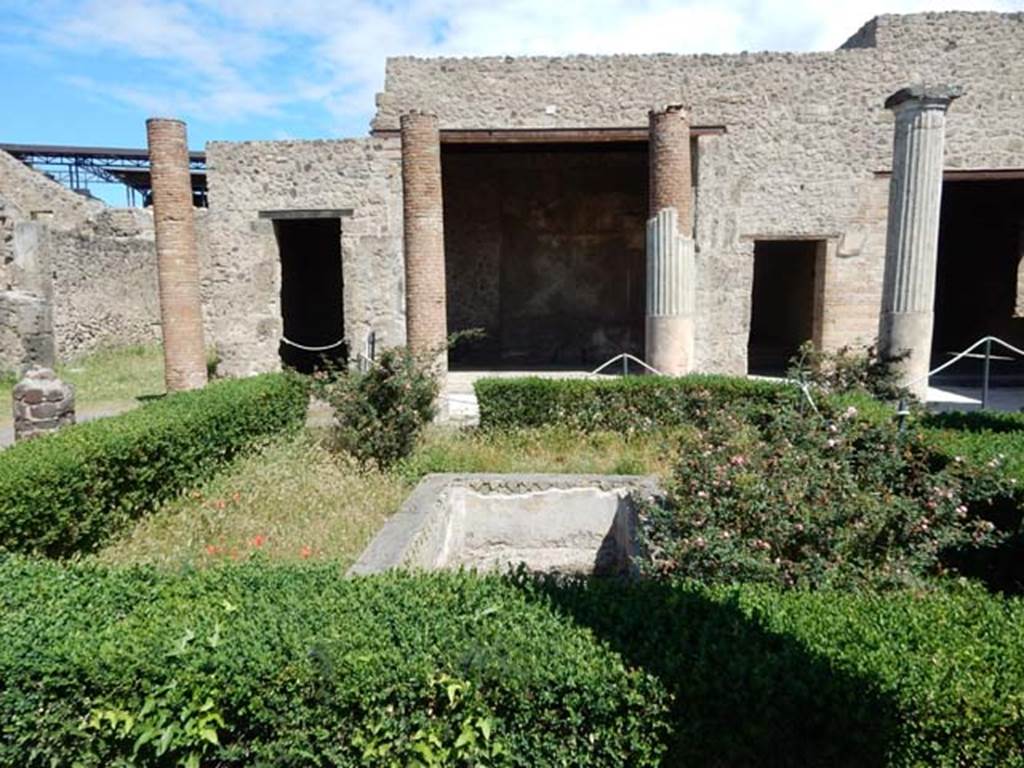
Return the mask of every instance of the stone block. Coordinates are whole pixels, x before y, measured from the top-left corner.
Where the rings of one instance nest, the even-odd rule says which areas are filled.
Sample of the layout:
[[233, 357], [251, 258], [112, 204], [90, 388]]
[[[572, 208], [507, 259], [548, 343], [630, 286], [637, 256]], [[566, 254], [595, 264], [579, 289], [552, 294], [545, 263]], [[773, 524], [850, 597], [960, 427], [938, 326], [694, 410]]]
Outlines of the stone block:
[[73, 386], [60, 381], [52, 369], [35, 367], [30, 369], [12, 390], [15, 440], [21, 440], [52, 432], [62, 427], [75, 423], [75, 403]]

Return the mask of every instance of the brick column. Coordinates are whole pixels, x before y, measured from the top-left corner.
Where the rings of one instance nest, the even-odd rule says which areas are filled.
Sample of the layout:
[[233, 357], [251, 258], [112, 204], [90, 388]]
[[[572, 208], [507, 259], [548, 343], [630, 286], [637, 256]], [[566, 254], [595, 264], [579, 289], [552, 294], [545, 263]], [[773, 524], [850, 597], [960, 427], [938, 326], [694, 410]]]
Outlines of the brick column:
[[885, 107], [895, 112], [893, 164], [890, 186], [885, 265], [879, 339], [880, 355], [891, 359], [905, 355], [896, 365], [900, 370], [900, 381], [922, 400], [926, 399], [934, 317], [934, 304], [943, 168], [945, 116], [950, 103], [961, 94], [959, 88], [947, 86], [916, 86], [898, 91], [886, 100]]
[[681, 375], [693, 370], [694, 344], [695, 265], [692, 218], [690, 135], [687, 114], [679, 105], [649, 112], [649, 218], [647, 224], [647, 263], [646, 272], [647, 294], [645, 346], [646, 361], [664, 374]]
[[439, 127], [437, 116], [411, 111], [401, 118], [405, 274], [407, 345], [414, 355], [435, 357], [438, 371], [443, 378], [447, 371], [447, 329], [445, 268]]
[[170, 391], [199, 388], [207, 383], [206, 357], [199, 286], [199, 271], [185, 123], [172, 119], [152, 118], [146, 121], [151, 170], [154, 223], [155, 227], [166, 388]]

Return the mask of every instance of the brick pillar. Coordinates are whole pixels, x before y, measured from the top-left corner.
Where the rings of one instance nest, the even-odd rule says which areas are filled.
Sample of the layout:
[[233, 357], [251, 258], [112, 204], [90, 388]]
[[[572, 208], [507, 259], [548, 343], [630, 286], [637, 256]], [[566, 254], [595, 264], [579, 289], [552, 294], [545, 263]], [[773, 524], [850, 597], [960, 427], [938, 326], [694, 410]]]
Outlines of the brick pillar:
[[147, 121], [147, 135], [151, 169], [153, 206], [158, 266], [159, 288], [166, 386], [168, 391], [192, 389], [204, 386], [207, 381], [206, 358], [199, 287], [199, 271], [185, 123], [172, 119], [152, 118]]
[[900, 381], [922, 400], [926, 399], [932, 340], [943, 168], [945, 114], [952, 100], [961, 95], [958, 88], [946, 86], [927, 87], [919, 86], [900, 90], [886, 100], [885, 106], [895, 112], [893, 164], [890, 186], [885, 265], [879, 339], [880, 355], [890, 359], [905, 355], [897, 364], [900, 371]]
[[439, 127], [436, 116], [412, 111], [401, 118], [406, 310], [407, 344], [414, 355], [435, 357], [438, 372], [443, 378], [447, 371], [447, 329], [445, 269]]
[[647, 293], [645, 351], [646, 361], [664, 374], [681, 375], [693, 370], [694, 348], [695, 260], [694, 255], [689, 122], [685, 111], [679, 105], [649, 112], [649, 218], [647, 224], [647, 260], [646, 273]]

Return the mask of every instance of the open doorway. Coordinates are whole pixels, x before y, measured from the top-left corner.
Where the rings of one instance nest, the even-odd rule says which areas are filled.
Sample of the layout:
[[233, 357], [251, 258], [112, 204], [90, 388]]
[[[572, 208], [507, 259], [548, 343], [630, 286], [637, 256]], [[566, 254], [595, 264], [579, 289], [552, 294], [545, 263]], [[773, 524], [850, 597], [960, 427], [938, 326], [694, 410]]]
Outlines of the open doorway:
[[344, 344], [321, 350], [303, 349], [299, 347], [329, 347], [344, 337], [343, 282], [341, 247], [341, 223], [339, 218], [275, 219], [274, 226], [281, 262], [281, 308], [284, 340], [280, 344], [280, 357], [284, 365], [304, 373], [311, 373], [326, 366], [345, 365], [348, 350]]
[[785, 375], [790, 360], [803, 343], [815, 338], [815, 320], [820, 313], [818, 297], [825, 252], [825, 240], [759, 240], [755, 242], [751, 322], [748, 349], [748, 373], [762, 375]]
[[453, 368], [562, 369], [591, 368], [622, 352], [644, 354], [645, 247], [648, 183], [647, 142], [613, 142], [585, 143], [445, 145], [442, 150], [448, 325], [450, 332], [482, 327], [486, 338], [454, 348], [449, 359]]
[[[936, 282], [932, 366], [936, 367], [983, 336], [993, 335], [1019, 347], [1024, 343], [1024, 301], [1021, 261], [1024, 256], [1024, 178], [991, 180], [947, 180], [943, 186]], [[936, 377], [942, 380], [979, 386], [982, 362], [976, 358], [962, 361]], [[992, 380], [1016, 383], [1024, 378], [1024, 363], [998, 358], [991, 366]], [[993, 348], [993, 353], [1001, 357], [1006, 354], [1001, 348]]]

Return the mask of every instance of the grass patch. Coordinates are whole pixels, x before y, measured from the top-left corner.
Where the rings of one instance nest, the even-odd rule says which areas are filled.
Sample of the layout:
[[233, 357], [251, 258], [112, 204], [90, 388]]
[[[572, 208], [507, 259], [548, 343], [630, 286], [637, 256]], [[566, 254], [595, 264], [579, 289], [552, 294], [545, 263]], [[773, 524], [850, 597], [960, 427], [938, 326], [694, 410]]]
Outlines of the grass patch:
[[[74, 385], [76, 392], [76, 409], [80, 412], [87, 410], [121, 410], [138, 404], [140, 398], [160, 396], [165, 393], [163, 356], [160, 345], [138, 346], [101, 349], [58, 365], [57, 374], [64, 381]], [[18, 377], [11, 372], [0, 376], [0, 389], [9, 405], [12, 391]], [[0, 425], [8, 426], [12, 419], [9, 407], [0, 410]]]
[[273, 442], [242, 458], [200, 488], [168, 504], [142, 521], [126, 536], [98, 553], [97, 560], [112, 564], [148, 563], [163, 565], [192, 564], [200, 566], [247, 557], [259, 551], [276, 560], [291, 561], [314, 558], [329, 558], [345, 564], [353, 562], [389, 514], [398, 508], [408, 489], [399, 477], [359, 468], [352, 460], [331, 453], [317, 437], [307, 432], [292, 439]]
[[365, 468], [346, 456], [330, 451], [323, 430], [308, 430], [296, 438], [271, 442], [255, 453], [240, 458], [205, 485], [141, 520], [128, 534], [99, 552], [95, 558], [109, 564], [207, 565], [245, 558], [258, 551], [278, 561], [331, 558], [344, 566], [353, 563], [388, 516], [396, 511], [417, 481], [431, 472], [540, 472], [622, 474], [668, 474], [678, 440], [673, 433], [655, 433], [629, 438], [608, 432], [582, 436], [564, 429], [548, 428], [499, 434], [431, 427], [412, 456], [387, 473]]
[[135, 401], [141, 397], [159, 396], [165, 393], [163, 353], [160, 345], [147, 345], [102, 349], [98, 350], [58, 366], [58, 375], [75, 386], [77, 403], [81, 406]]
[[668, 474], [678, 449], [680, 430], [663, 430], [629, 437], [613, 432], [599, 432], [584, 434], [564, 427], [547, 427], [501, 432], [474, 430], [456, 430], [433, 427], [410, 458], [404, 461], [397, 470], [409, 481], [414, 481], [429, 473], [448, 472], [528, 472], [614, 474]]

